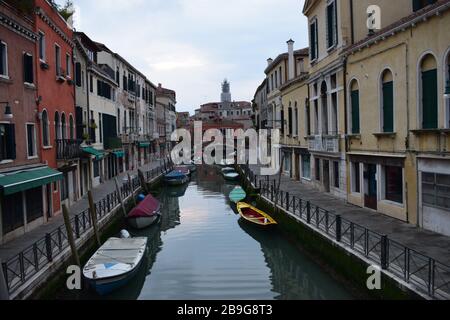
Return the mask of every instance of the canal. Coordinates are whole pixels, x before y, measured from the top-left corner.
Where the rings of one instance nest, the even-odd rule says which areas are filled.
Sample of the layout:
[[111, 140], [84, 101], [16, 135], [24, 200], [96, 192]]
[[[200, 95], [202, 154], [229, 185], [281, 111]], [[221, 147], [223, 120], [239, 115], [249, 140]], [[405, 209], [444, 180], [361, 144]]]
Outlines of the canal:
[[54, 298], [59, 299], [136, 299], [140, 300], [161, 299], [344, 299], [353, 299], [352, 293], [306, 256], [276, 229], [264, 230], [242, 221], [232, 208], [228, 196], [235, 185], [224, 181], [215, 167], [203, 166], [198, 168], [188, 186], [164, 188], [158, 196], [163, 206], [160, 223], [140, 232], [131, 231], [134, 236], [146, 236], [149, 240], [148, 256], [136, 277], [128, 285], [106, 297], [100, 297], [86, 288], [81, 291], [70, 291], [62, 288]]

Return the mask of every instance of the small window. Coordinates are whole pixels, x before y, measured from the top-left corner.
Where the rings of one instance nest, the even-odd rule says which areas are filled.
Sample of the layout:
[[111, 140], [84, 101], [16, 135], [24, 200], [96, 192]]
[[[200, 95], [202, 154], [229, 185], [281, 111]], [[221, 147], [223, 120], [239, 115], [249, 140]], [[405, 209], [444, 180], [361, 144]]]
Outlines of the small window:
[[82, 78], [81, 71], [81, 63], [77, 62], [75, 64], [75, 78], [76, 86], [81, 88], [82, 82], [81, 76]]
[[45, 48], [46, 50], [45, 41], [45, 35], [43, 32], [39, 32], [39, 58], [41, 61], [45, 61], [46, 57], [46, 55]]
[[71, 56], [68, 54], [66, 54], [66, 71], [67, 77], [71, 77]]
[[334, 161], [333, 164], [333, 169], [334, 183], [334, 187], [336, 188], [340, 188], [340, 176], [339, 163], [338, 161]]
[[385, 177], [384, 176], [385, 182], [385, 199], [391, 201], [398, 203], [403, 203], [403, 167], [386, 166], [384, 169]]
[[360, 132], [360, 105], [359, 91], [358, 84], [356, 80], [352, 81], [350, 97], [351, 101], [351, 133], [354, 134], [359, 134]]
[[302, 178], [309, 179], [311, 179], [311, 156], [309, 155], [302, 155]]
[[42, 125], [42, 130], [43, 144], [44, 146], [48, 146], [50, 145], [49, 140], [49, 125], [48, 114], [46, 110], [45, 109], [42, 113], [42, 121], [41, 119]]
[[63, 74], [61, 66], [61, 50], [59, 46], [57, 45], [55, 45], [55, 66], [56, 76], [63, 76]]
[[0, 42], [0, 76], [7, 77], [8, 77], [8, 62], [7, 45], [5, 42], [1, 41]]
[[447, 210], [450, 209], [450, 175], [441, 174], [433, 173], [422, 173], [422, 201], [424, 205], [438, 208]]
[[37, 155], [36, 150], [36, 144], [35, 125], [33, 124], [28, 124], [26, 125], [27, 133], [27, 153], [28, 157], [34, 157]]
[[15, 124], [0, 124], [0, 161], [8, 160], [12, 160], [16, 159], [16, 154], [15, 131]]
[[381, 98], [382, 106], [382, 128], [383, 132], [388, 133], [394, 132], [394, 108], [393, 81], [392, 74], [388, 69], [383, 73], [382, 80], [382, 100]]
[[356, 193], [360, 193], [361, 192], [360, 183], [360, 163], [356, 162], [352, 162], [351, 164], [352, 168], [352, 192]]
[[24, 63], [24, 82], [29, 84], [33, 84], [34, 82], [33, 62], [33, 57], [32, 55], [28, 53], [24, 53], [23, 59]]

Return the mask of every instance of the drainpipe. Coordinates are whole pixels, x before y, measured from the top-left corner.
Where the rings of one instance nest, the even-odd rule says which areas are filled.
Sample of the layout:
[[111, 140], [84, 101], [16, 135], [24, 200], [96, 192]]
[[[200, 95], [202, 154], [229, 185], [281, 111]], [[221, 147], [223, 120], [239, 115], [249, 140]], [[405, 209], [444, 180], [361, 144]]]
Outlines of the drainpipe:
[[350, 0], [350, 13], [351, 31], [351, 44], [354, 44], [354, 5], [353, 0]]
[[[407, 128], [405, 145], [406, 147], [406, 153], [411, 156], [410, 141], [410, 100], [409, 96], [410, 92], [409, 85], [410, 85], [409, 76], [409, 66], [408, 62], [409, 58], [409, 51], [408, 44], [409, 43], [405, 42], [405, 58], [406, 80], [406, 101], [407, 123]], [[407, 181], [405, 187], [406, 207], [406, 220], [409, 224], [410, 220], [409, 216], [408, 195], [409, 193]], [[415, 161], [416, 173], [417, 175], [416, 180], [416, 184], [418, 187], [416, 191], [416, 199], [419, 199], [419, 188], [418, 184], [419, 180], [418, 171], [418, 162], [416, 157]], [[417, 218], [419, 214], [419, 201], [416, 201], [416, 207]], [[419, 226], [419, 218], [417, 220], [416, 225]]]

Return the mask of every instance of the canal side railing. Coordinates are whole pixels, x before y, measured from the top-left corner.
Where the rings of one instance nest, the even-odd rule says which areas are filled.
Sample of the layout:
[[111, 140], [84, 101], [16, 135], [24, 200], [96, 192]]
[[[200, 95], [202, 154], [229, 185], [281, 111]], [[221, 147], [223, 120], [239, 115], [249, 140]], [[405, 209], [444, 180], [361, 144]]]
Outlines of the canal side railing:
[[401, 280], [413, 286], [423, 293], [434, 299], [450, 299], [450, 270], [449, 266], [391, 239], [386, 235], [378, 233], [351, 221], [334, 212], [322, 208], [310, 202], [295, 196], [291, 196], [290, 193], [277, 188], [278, 184], [277, 180], [269, 180], [268, 176], [259, 178], [247, 165], [239, 165], [247, 181], [251, 183], [254, 188], [259, 188], [261, 196], [292, 215], [298, 220], [311, 227], [344, 246], [348, 250], [363, 256], [368, 260], [378, 265], [381, 269], [389, 272]]
[[[13, 257], [2, 263], [2, 267], [10, 296], [29, 280], [48, 265], [55, 261], [59, 255], [69, 248], [69, 244], [65, 225], [63, 224], [40, 239]], [[70, 220], [75, 240], [79, 239], [93, 229], [92, 220], [89, 211], [89, 207], [81, 212], [72, 216]], [[117, 190], [110, 193], [95, 203], [97, 217], [97, 221], [99, 221], [120, 205], [119, 195]], [[141, 186], [138, 176], [130, 180], [126, 182], [120, 187], [120, 193], [124, 201], [134, 194]], [[168, 161], [164, 160], [164, 164], [156, 168], [143, 172], [147, 182], [151, 181], [161, 176], [170, 170], [171, 165]]]

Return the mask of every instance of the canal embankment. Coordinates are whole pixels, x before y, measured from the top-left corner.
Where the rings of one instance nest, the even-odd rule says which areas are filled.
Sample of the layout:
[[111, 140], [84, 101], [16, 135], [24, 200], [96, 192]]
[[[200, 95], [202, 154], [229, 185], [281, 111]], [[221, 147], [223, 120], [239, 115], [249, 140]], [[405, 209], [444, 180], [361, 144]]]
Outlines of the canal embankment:
[[[72, 264], [72, 253], [69, 245], [66, 227], [63, 223], [53, 230], [45, 234], [25, 249], [14, 255], [2, 263], [2, 269], [5, 276], [8, 288], [10, 299], [26, 299], [45, 295], [45, 291], [52, 288], [51, 283], [57, 283], [65, 274], [66, 267]], [[123, 212], [120, 198], [128, 211], [134, 204], [133, 198], [143, 190], [138, 177], [134, 177], [131, 182], [125, 182], [119, 186], [119, 190], [111, 191], [95, 201], [95, 209], [98, 221], [97, 225], [101, 235], [104, 238], [109, 236], [112, 230], [116, 229], [118, 224], [123, 220]], [[81, 212], [71, 215], [70, 222], [74, 235], [77, 250], [83, 261], [85, 256], [95, 249], [95, 236], [89, 209], [85, 208]], [[145, 182], [152, 187], [155, 187], [170, 167], [165, 161], [164, 164], [144, 172]]]
[[[259, 205], [273, 215], [280, 223], [280, 228], [290, 236], [296, 238], [303, 248], [317, 257], [337, 273], [371, 296], [384, 299], [409, 299], [413, 298], [434, 299], [449, 299], [449, 268], [443, 263], [434, 258], [421, 253], [407, 246], [387, 235], [373, 230], [348, 218], [344, 210], [339, 210], [339, 206], [335, 205], [333, 210], [324, 207], [324, 201], [316, 202], [302, 198], [302, 194], [296, 191], [303, 189], [293, 184], [287, 185], [280, 184], [278, 189], [278, 176], [269, 178], [258, 176], [246, 165], [238, 167], [249, 194], [257, 195]], [[381, 276], [381, 290], [368, 290], [367, 281], [370, 275], [366, 272], [369, 265], [379, 269]]]

